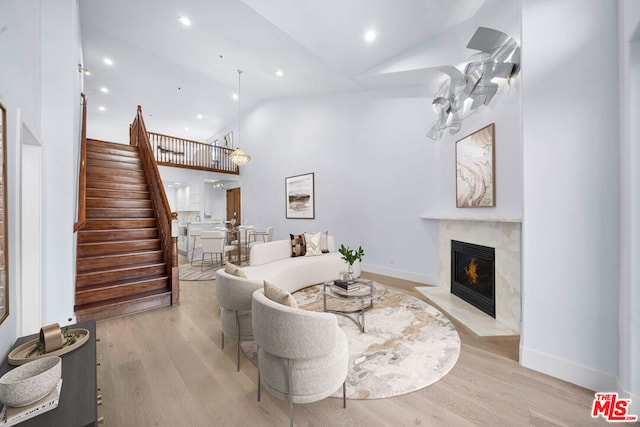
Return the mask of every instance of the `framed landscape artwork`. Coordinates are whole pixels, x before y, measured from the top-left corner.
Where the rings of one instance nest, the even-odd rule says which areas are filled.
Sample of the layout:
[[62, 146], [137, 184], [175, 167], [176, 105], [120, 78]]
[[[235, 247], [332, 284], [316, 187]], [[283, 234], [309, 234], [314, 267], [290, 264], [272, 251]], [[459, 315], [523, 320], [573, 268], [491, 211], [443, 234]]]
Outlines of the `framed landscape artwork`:
[[477, 207], [495, 207], [495, 155], [494, 151], [495, 124], [493, 123], [456, 142], [456, 207], [460, 208]]
[[286, 219], [314, 219], [315, 215], [314, 180], [314, 173], [299, 175], [285, 178], [286, 210]]

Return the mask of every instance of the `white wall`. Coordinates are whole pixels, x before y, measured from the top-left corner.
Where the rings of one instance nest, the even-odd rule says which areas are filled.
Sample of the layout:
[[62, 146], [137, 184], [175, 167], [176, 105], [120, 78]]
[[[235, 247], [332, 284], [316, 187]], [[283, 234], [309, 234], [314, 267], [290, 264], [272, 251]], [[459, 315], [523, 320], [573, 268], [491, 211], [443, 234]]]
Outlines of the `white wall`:
[[21, 291], [20, 264], [20, 198], [20, 144], [18, 138], [18, 115], [36, 134], [40, 133], [40, 2], [36, 0], [24, 1], [0, 1], [0, 28], [4, 29], [0, 35], [0, 57], [4, 59], [0, 68], [0, 100], [7, 109], [7, 185], [9, 209], [7, 213], [8, 219], [8, 226], [9, 307], [9, 316], [0, 327], [0, 354], [6, 354], [17, 336], [19, 314], [19, 296]]
[[202, 218], [205, 219], [205, 215], [209, 215], [211, 219], [226, 219], [226, 194], [227, 188], [224, 187], [214, 188], [212, 183], [204, 183], [203, 206], [202, 205], [203, 212]]
[[[105, 118], [97, 119], [94, 114], [92, 117], [87, 119], [87, 137], [93, 139], [129, 145], [129, 125], [116, 120], [110, 120]], [[97, 109], [97, 99], [88, 96], [87, 103], [89, 109]], [[136, 110], [132, 108], [130, 124], [132, 123], [136, 116]]]
[[621, 187], [620, 272], [620, 313], [619, 317], [620, 339], [620, 389], [629, 394], [634, 404], [633, 414], [640, 414], [640, 346], [640, 321], [637, 316], [640, 311], [640, 267], [637, 262], [640, 257], [640, 152], [638, 145], [640, 131], [637, 118], [640, 113], [640, 2], [633, 0], [623, 0], [619, 9], [620, 31], [620, 87], [621, 135], [620, 169]]
[[523, 251], [523, 326], [521, 340], [521, 361], [523, 365], [595, 390], [611, 390], [616, 388], [618, 364], [618, 258], [619, 204], [618, 81], [617, 68], [617, 3], [608, 0], [523, 0], [523, 28], [522, 120], [524, 192]]
[[8, 213], [9, 233], [10, 316], [0, 327], [0, 353], [7, 352], [18, 334], [19, 297], [22, 286], [20, 274], [21, 208], [21, 169], [20, 147], [18, 139], [18, 116], [44, 146], [45, 199], [43, 203], [43, 215], [46, 219], [45, 249], [43, 295], [44, 304], [41, 315], [43, 323], [64, 322], [73, 314], [74, 266], [75, 261], [72, 228], [74, 219], [75, 191], [73, 144], [78, 132], [79, 102], [79, 79], [77, 69], [79, 50], [79, 31], [76, 0], [60, 0], [56, 2], [42, 2], [38, 0], [0, 1], [0, 56], [3, 60], [0, 70], [0, 100], [7, 108], [8, 177], [9, 209]]
[[[425, 137], [434, 117], [431, 103], [434, 95], [423, 88], [404, 88], [352, 93], [282, 99], [260, 104], [243, 118], [243, 147], [254, 159], [242, 169], [243, 215], [260, 228], [275, 225], [275, 239], [288, 238], [289, 233], [309, 232], [327, 230], [341, 243], [351, 246], [362, 245], [365, 250], [364, 266], [366, 270], [431, 284], [438, 284], [438, 221], [419, 219], [428, 209], [438, 213], [455, 211], [455, 164], [453, 152], [454, 141], [488, 123], [496, 122], [498, 145], [497, 169], [502, 184], [498, 183], [499, 205], [489, 212], [498, 216], [520, 215], [522, 195], [519, 162], [501, 156], [509, 154], [519, 159], [518, 109], [511, 105], [498, 105], [473, 117], [458, 135], [435, 142]], [[315, 220], [285, 219], [285, 177], [315, 172]]]
[[55, 323], [66, 324], [69, 318], [74, 318], [75, 268], [75, 240], [72, 231], [75, 220], [75, 207], [77, 202], [75, 164], [77, 142], [79, 138], [80, 118], [80, 95], [81, 75], [78, 71], [78, 64], [82, 62], [79, 26], [79, 16], [77, 0], [59, 0], [55, 2], [42, 2], [41, 10], [42, 64], [42, 130], [41, 139], [44, 149], [44, 178], [45, 186], [44, 221], [45, 236], [44, 243], [44, 265], [43, 324]]

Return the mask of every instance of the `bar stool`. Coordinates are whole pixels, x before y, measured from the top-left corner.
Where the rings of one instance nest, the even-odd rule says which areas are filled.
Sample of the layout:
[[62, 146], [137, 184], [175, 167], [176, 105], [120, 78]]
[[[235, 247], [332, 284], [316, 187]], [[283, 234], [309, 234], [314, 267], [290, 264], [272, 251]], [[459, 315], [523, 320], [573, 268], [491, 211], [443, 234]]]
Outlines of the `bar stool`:
[[193, 230], [190, 234], [193, 238], [193, 242], [191, 252], [191, 265], [193, 266], [194, 255], [196, 247], [200, 248], [202, 246], [196, 246], [197, 241], [201, 234], [202, 230], [197, 229], [199, 230]]

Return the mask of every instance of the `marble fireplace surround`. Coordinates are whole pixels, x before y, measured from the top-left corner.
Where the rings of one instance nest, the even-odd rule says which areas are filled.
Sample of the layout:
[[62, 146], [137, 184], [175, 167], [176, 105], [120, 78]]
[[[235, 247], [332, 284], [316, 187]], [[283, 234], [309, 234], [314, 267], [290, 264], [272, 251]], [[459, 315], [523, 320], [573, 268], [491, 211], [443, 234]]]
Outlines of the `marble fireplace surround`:
[[[520, 333], [521, 309], [521, 221], [511, 219], [495, 219], [479, 220], [467, 219], [461, 220], [442, 218], [439, 223], [439, 287], [449, 293], [451, 288], [451, 239], [495, 248], [495, 282], [496, 320], [513, 331]], [[473, 310], [481, 311], [472, 306]]]

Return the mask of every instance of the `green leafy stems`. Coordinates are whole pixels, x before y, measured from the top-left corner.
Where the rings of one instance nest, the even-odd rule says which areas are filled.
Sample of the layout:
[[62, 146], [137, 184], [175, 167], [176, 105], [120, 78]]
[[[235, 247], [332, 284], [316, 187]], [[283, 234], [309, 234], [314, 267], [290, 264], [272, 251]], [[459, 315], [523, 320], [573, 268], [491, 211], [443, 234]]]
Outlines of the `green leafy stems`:
[[342, 259], [350, 265], [353, 265], [357, 261], [361, 261], [363, 256], [365, 255], [363, 248], [360, 245], [357, 250], [352, 250], [348, 247], [346, 247], [342, 243], [338, 251], [342, 255]]

